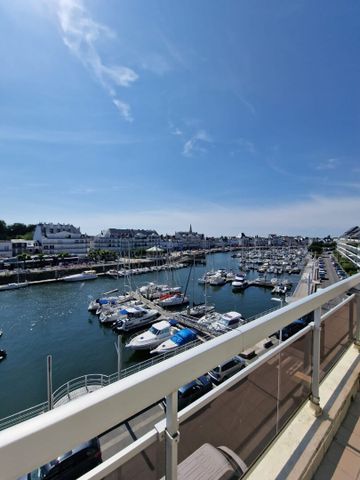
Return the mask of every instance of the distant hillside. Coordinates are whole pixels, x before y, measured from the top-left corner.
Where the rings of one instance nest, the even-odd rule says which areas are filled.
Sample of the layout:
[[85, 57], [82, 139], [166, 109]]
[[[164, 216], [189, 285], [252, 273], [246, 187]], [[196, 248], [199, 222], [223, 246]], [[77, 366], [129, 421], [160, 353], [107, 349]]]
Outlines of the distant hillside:
[[22, 238], [28, 240], [32, 240], [34, 231], [36, 225], [31, 224], [27, 225], [20, 223], [9, 224], [8, 226], [4, 220], [0, 220], [0, 240], [9, 240], [18, 238]]

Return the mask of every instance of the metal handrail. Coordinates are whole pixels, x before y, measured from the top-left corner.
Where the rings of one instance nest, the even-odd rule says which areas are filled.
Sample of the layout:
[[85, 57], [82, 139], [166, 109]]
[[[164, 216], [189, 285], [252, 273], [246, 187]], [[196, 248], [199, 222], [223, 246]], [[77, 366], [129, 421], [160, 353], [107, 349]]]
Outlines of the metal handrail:
[[48, 411], [48, 402], [45, 402], [38, 404], [29, 408], [16, 413], [6, 417], [0, 420], [0, 430], [3, 430], [29, 419], [39, 415]]

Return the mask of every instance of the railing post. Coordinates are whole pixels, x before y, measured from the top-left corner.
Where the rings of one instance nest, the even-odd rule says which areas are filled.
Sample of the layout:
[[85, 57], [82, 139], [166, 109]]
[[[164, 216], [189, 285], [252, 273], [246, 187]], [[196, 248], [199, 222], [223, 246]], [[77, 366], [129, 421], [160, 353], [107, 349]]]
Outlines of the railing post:
[[354, 343], [358, 350], [360, 351], [360, 292], [357, 291], [357, 293], [355, 293], [355, 300], [354, 304], [355, 308], [355, 334]]
[[178, 411], [178, 396], [177, 392], [172, 392], [170, 395], [166, 396], [166, 424], [165, 435], [166, 457], [165, 474], [166, 480], [177, 480], [178, 447], [178, 445], [180, 434], [178, 430], [179, 424], [177, 415]]
[[47, 386], [48, 406], [48, 410], [52, 410], [53, 408], [53, 400], [52, 373], [52, 356], [48, 354], [47, 359]]
[[122, 361], [122, 346], [121, 335], [118, 335], [117, 340], [117, 356], [118, 354], [117, 361], [117, 367], [118, 379], [119, 381], [121, 377]]
[[312, 376], [311, 391], [310, 400], [316, 416], [320, 416], [322, 413], [322, 409], [320, 406], [319, 385], [320, 381], [320, 352], [321, 330], [321, 308], [319, 308], [314, 311], [314, 319], [313, 342], [313, 351], [312, 372]]

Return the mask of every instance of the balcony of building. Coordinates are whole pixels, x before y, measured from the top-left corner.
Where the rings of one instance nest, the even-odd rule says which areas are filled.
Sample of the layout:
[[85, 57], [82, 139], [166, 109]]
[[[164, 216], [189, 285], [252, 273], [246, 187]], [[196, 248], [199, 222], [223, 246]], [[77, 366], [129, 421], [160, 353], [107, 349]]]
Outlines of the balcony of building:
[[[357, 348], [360, 338], [360, 294], [356, 289], [360, 283], [360, 273], [287, 306], [119, 381], [0, 432], [0, 452], [1, 478], [5, 480], [16, 479], [90, 439], [98, 437], [102, 446], [102, 463], [81, 476], [81, 480], [109, 479], [200, 479], [215, 480], [229, 478], [267, 479], [304, 478], [333, 478], [321, 476], [335, 471], [342, 457], [336, 447], [330, 448], [331, 459], [323, 459], [357, 392], [360, 367], [360, 356]], [[178, 388], [241, 352], [247, 352], [247, 366], [188, 406], [178, 411]], [[278, 334], [279, 341], [267, 342], [259, 355], [248, 355], [254, 345], [300, 319], [304, 327], [292, 336]], [[342, 432], [343, 444], [347, 434]], [[337, 305], [329, 310], [329, 303]]]

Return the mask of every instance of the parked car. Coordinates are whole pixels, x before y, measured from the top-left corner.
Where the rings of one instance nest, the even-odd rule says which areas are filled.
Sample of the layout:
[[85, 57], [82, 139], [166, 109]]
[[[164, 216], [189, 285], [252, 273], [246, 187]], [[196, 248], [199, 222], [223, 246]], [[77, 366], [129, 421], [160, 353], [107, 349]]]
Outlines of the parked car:
[[212, 389], [212, 384], [209, 375], [203, 375], [197, 379], [179, 388], [178, 393], [178, 409], [180, 410], [199, 398]]
[[102, 459], [100, 445], [98, 438], [95, 438], [83, 443], [77, 447], [34, 471], [17, 480], [75, 480], [101, 463]]
[[[308, 324], [307, 320], [306, 320], [302, 318], [297, 320], [296, 320], [282, 329], [282, 340], [285, 340], [289, 338], [296, 333], [302, 329]], [[275, 333], [276, 338], [280, 338], [280, 334], [279, 331]]]
[[239, 356], [235, 356], [229, 360], [217, 366], [209, 372], [211, 379], [216, 383], [220, 383], [226, 379], [230, 377], [245, 367], [246, 363], [244, 359]]

